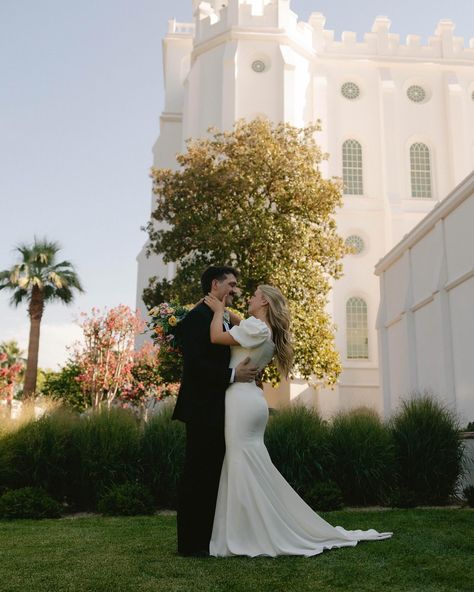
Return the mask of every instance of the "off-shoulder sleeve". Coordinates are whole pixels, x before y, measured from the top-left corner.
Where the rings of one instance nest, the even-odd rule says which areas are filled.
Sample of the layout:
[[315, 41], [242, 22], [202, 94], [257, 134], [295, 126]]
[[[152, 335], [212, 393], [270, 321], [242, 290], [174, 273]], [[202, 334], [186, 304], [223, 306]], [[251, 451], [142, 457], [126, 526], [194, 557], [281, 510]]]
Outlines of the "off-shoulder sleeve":
[[266, 341], [270, 336], [270, 331], [267, 325], [262, 321], [252, 316], [241, 321], [240, 324], [235, 326], [230, 329], [230, 333], [235, 340], [242, 346], [248, 348], [253, 348], [257, 347]]

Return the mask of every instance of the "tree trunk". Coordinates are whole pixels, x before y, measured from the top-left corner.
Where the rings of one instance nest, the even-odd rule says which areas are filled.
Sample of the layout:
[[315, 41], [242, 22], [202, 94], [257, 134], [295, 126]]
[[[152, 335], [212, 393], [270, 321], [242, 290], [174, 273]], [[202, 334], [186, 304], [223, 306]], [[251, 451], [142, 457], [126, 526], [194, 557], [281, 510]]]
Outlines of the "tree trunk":
[[23, 396], [26, 401], [35, 396], [36, 389], [39, 345], [41, 320], [44, 308], [44, 303], [42, 291], [36, 286], [33, 286], [32, 295], [29, 306], [30, 326], [27, 363], [25, 375], [24, 390]]

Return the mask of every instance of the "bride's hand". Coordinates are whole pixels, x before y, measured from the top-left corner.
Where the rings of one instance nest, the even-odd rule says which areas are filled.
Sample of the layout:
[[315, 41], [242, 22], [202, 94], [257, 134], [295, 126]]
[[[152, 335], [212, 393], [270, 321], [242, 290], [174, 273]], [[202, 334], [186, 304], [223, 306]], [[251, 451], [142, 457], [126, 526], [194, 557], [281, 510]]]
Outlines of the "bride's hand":
[[224, 312], [225, 310], [225, 295], [222, 300], [222, 301], [218, 299], [218, 298], [211, 294], [209, 294], [204, 297], [204, 301], [207, 306], [214, 312]]
[[203, 302], [204, 302], [204, 297], [202, 298], [197, 302], [194, 304], [193, 308], [195, 308]]

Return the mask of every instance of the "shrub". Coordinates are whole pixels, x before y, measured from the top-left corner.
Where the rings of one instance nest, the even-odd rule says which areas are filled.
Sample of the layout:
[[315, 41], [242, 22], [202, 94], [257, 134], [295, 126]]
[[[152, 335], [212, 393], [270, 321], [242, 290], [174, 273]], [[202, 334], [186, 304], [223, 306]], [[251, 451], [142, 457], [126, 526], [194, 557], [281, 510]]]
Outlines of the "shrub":
[[393, 479], [394, 463], [394, 451], [390, 432], [383, 424], [377, 413], [369, 409], [362, 408], [338, 414], [334, 419], [330, 431], [330, 441], [331, 451], [334, 457], [334, 463], [332, 469], [332, 478], [340, 486], [346, 504], [362, 505], [380, 502], [383, 496]]
[[474, 508], [474, 485], [469, 485], [471, 486], [468, 486], [463, 489], [463, 493], [466, 499], [467, 503], [470, 507]]
[[335, 482], [321, 482], [314, 485], [306, 491], [302, 492], [302, 496], [308, 505], [316, 511], [331, 511], [341, 509], [343, 506], [343, 496], [340, 488]]
[[458, 421], [452, 412], [442, 406], [433, 398], [428, 395], [423, 395], [403, 402], [400, 411], [393, 417], [390, 425], [395, 447], [398, 478], [398, 486], [403, 490], [412, 492], [417, 505], [444, 504], [454, 492], [463, 469], [463, 446], [460, 438]]
[[13, 489], [26, 486], [41, 487], [58, 500], [66, 501], [74, 507], [82, 509], [95, 509], [99, 493], [108, 486], [133, 480], [139, 475], [139, 422], [131, 412], [119, 409], [97, 411], [83, 416], [63, 410], [56, 411], [39, 419], [25, 424], [16, 431], [5, 435], [0, 442], [0, 479], [4, 486]]
[[148, 515], [154, 513], [154, 505], [153, 498], [149, 490], [141, 484], [137, 483], [126, 483], [112, 486], [100, 496], [98, 504], [98, 509], [102, 514], [120, 516]]
[[62, 410], [57, 410], [36, 420], [32, 420], [24, 424], [15, 431], [11, 431], [0, 440], [0, 481], [5, 488], [14, 489], [29, 486], [42, 488], [55, 498], [61, 501], [71, 493], [71, 485], [74, 449], [74, 441], [72, 437], [74, 427], [78, 422], [77, 416]]
[[18, 489], [5, 492], [0, 498], [0, 518], [5, 519], [33, 519], [58, 518], [61, 513], [61, 507], [59, 503], [53, 499], [41, 488], [28, 487]]
[[77, 507], [87, 509], [95, 509], [99, 497], [106, 489], [112, 485], [134, 481], [140, 476], [139, 455], [139, 421], [131, 411], [116, 408], [98, 410], [80, 418], [73, 436], [76, 449], [73, 459], [77, 464], [72, 468], [74, 487], [71, 499]]
[[173, 405], [165, 405], [162, 411], [154, 416], [145, 427], [141, 443], [141, 456], [144, 482], [152, 491], [158, 506], [175, 509], [177, 504], [179, 480], [184, 462], [185, 448], [185, 426], [180, 422], [171, 420]]
[[82, 411], [85, 409], [86, 403], [84, 395], [81, 389], [80, 383], [77, 379], [81, 374], [82, 370], [80, 366], [70, 359], [58, 372], [50, 371], [46, 371], [43, 385], [41, 389], [42, 394], [57, 400], [59, 400], [77, 410]]
[[386, 497], [384, 499], [384, 505], [397, 508], [414, 508], [417, 504], [417, 498], [415, 493], [409, 489], [402, 487], [394, 486], [392, 489], [388, 490]]
[[326, 424], [315, 411], [301, 406], [293, 406], [275, 413], [270, 419], [265, 435], [265, 442], [272, 460], [277, 468], [294, 489], [301, 494], [309, 490], [318, 482], [328, 480], [328, 469], [332, 462], [328, 444], [328, 429]]

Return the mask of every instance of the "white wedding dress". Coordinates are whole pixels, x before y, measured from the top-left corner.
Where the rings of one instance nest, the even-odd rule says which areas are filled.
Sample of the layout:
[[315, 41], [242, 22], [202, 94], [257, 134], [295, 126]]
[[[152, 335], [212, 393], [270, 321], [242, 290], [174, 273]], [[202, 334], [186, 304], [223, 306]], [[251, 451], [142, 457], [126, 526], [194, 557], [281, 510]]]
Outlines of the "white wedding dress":
[[[226, 451], [221, 474], [212, 535], [210, 543], [210, 555], [218, 557], [238, 555], [251, 556], [267, 556], [290, 555], [314, 556], [328, 549], [356, 545], [358, 541], [388, 539], [393, 533], [380, 533], [374, 530], [361, 530], [349, 531], [339, 526], [334, 527], [317, 515], [291, 487], [272, 463], [264, 442], [264, 433], [268, 418], [268, 407], [262, 391], [255, 383], [234, 383], [226, 390], [225, 411], [225, 429]], [[240, 345], [231, 347], [231, 367], [235, 366], [249, 355], [259, 368], [264, 368], [274, 356], [274, 345], [267, 325], [253, 316], [231, 328], [230, 333]]]

